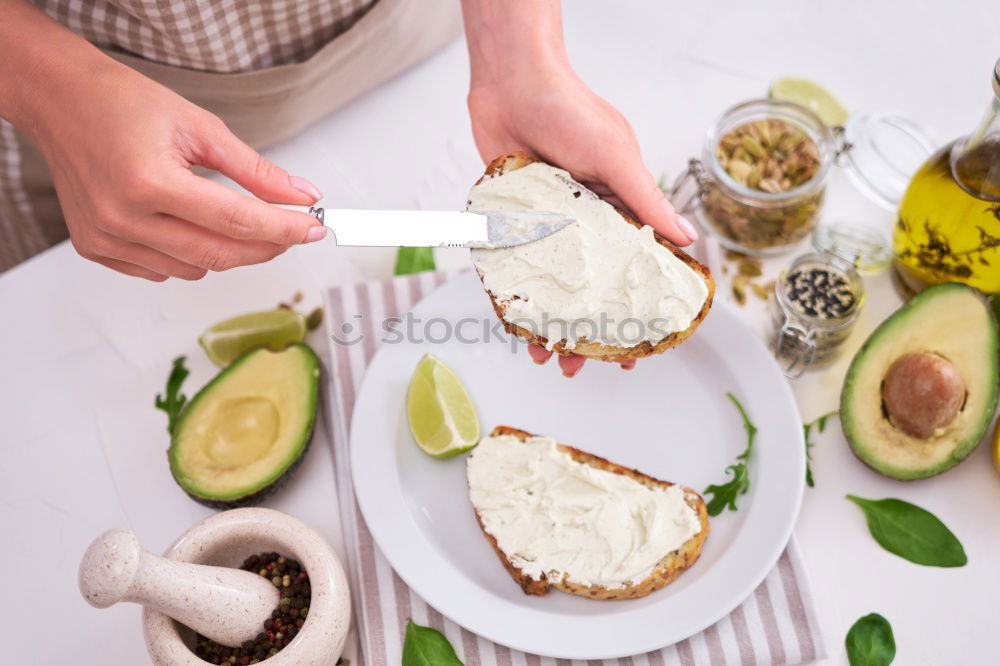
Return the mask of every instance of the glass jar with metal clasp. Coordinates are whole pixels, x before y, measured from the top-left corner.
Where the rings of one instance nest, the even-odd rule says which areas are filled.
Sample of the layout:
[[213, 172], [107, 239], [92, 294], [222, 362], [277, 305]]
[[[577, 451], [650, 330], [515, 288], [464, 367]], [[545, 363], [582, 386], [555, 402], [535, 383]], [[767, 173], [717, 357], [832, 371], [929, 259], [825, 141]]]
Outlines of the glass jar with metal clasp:
[[798, 257], [782, 269], [776, 282], [772, 309], [774, 324], [773, 352], [787, 377], [797, 378], [807, 369], [827, 366], [836, 358], [842, 345], [847, 339], [863, 307], [865, 291], [859, 271], [876, 271], [888, 266], [892, 258], [888, 245], [876, 231], [840, 223], [824, 223], [812, 234], [813, 251]]
[[688, 168], [677, 178], [668, 194], [678, 211], [690, 215], [711, 232], [726, 249], [759, 257], [784, 253], [807, 237], [817, 227], [826, 194], [828, 177], [834, 164], [846, 167], [849, 177], [861, 191], [882, 207], [893, 211], [913, 171], [927, 157], [933, 145], [916, 124], [895, 111], [862, 111], [851, 116], [843, 126], [827, 127], [815, 113], [803, 106], [789, 101], [766, 98], [744, 102], [725, 111], [707, 134], [701, 157], [689, 160]]

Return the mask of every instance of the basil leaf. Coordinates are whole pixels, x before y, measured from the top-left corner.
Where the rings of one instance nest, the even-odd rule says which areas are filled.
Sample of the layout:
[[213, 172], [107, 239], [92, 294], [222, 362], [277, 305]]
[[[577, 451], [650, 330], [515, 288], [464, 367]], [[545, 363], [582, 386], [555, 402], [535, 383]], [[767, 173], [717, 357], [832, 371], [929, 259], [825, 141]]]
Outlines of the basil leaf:
[[464, 666], [445, 636], [435, 629], [418, 625], [409, 620], [406, 628], [402, 658], [402, 666]]
[[850, 666], [888, 666], [894, 660], [896, 649], [893, 633], [890, 623], [882, 616], [876, 613], [872, 613], [858, 619], [852, 626], [845, 637], [845, 645]]
[[963, 546], [954, 534], [933, 514], [917, 506], [898, 499], [869, 500], [847, 494], [848, 499], [858, 505], [864, 512], [870, 532], [877, 542], [888, 551], [917, 564], [942, 567], [961, 567], [968, 563]]
[[167, 414], [168, 418], [167, 432], [172, 435], [175, 427], [176, 422], [187, 401], [187, 396], [179, 391], [189, 372], [184, 366], [186, 357], [180, 356], [174, 359], [172, 369], [167, 381], [164, 395], [156, 394], [154, 402], [154, 406]]
[[406, 275], [435, 269], [436, 265], [434, 259], [433, 248], [427, 247], [400, 247], [398, 251], [394, 271], [394, 275]]

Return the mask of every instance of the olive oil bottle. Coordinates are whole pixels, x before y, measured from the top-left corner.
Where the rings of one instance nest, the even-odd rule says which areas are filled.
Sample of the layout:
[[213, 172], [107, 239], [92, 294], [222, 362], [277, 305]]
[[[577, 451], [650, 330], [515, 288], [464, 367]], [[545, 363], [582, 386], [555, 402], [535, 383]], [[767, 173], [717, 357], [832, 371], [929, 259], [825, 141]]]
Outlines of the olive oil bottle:
[[901, 201], [893, 239], [896, 273], [903, 290], [910, 295], [928, 286], [944, 282], [963, 282], [990, 294], [1000, 293], [1000, 60], [994, 72], [994, 98], [983, 121], [973, 134], [945, 146], [925, 162], [914, 175]]

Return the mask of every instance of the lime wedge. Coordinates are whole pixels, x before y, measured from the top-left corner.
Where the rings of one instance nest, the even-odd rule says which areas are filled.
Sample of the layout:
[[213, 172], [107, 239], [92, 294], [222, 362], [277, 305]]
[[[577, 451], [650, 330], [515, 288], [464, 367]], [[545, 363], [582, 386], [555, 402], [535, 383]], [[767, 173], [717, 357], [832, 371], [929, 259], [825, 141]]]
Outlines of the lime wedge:
[[452, 370], [436, 357], [426, 353], [419, 362], [411, 378], [407, 395], [407, 416], [411, 432], [418, 446], [427, 454], [439, 458], [448, 458], [473, 449], [480, 439], [479, 421], [474, 406], [464, 387]]
[[277, 309], [240, 315], [216, 324], [203, 333], [198, 340], [211, 361], [219, 367], [226, 367], [233, 361], [251, 348], [265, 346], [277, 352], [292, 343], [303, 341], [306, 330], [306, 319], [302, 314], [286, 309]]
[[771, 98], [786, 100], [799, 104], [813, 111], [827, 125], [831, 127], [842, 125], [847, 121], [849, 114], [842, 104], [827, 90], [815, 82], [803, 78], [789, 77], [782, 77], [772, 82], [768, 93]]

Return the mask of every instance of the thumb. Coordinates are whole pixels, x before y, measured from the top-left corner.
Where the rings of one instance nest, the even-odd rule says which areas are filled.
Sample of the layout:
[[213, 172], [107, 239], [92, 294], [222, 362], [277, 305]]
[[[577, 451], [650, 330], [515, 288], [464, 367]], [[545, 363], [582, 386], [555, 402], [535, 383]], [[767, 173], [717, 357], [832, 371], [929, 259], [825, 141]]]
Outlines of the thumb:
[[676, 212], [648, 170], [638, 158], [615, 165], [606, 176], [605, 181], [612, 192], [624, 203], [626, 207], [638, 216], [640, 222], [650, 226], [659, 234], [678, 246], [686, 246], [698, 239], [697, 232], [691, 223]]
[[233, 134], [222, 122], [218, 121], [209, 132], [204, 143], [200, 162], [202, 166], [215, 170], [230, 178], [260, 199], [271, 203], [301, 205], [310, 205], [315, 203], [323, 196], [316, 186], [301, 177], [291, 176], [283, 169], [259, 154]]

